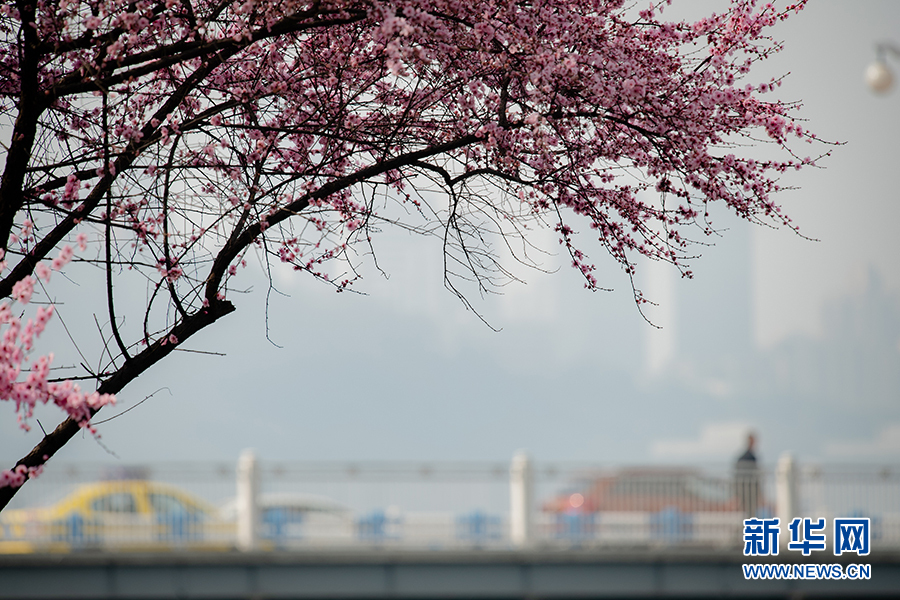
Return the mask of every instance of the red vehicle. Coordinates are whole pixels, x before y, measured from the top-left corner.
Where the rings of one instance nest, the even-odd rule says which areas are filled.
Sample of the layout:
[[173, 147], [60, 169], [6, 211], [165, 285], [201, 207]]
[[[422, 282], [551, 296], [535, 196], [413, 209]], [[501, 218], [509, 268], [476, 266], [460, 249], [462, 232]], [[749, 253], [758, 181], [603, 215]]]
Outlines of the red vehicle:
[[671, 469], [647, 468], [623, 470], [614, 475], [600, 476], [586, 481], [581, 485], [544, 503], [543, 510], [550, 513], [641, 512], [656, 513], [665, 510], [672, 510], [684, 513], [707, 512], [740, 512], [740, 502], [737, 496], [733, 479], [708, 477], [690, 469]]

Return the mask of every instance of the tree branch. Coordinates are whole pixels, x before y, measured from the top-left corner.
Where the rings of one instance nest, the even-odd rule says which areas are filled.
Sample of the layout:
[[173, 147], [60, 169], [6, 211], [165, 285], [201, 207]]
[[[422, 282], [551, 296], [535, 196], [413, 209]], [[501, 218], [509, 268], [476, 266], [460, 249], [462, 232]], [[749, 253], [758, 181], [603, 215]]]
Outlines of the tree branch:
[[[176, 344], [168, 341], [170, 336], [174, 336], [181, 342], [235, 310], [234, 305], [227, 301], [218, 300], [187, 317], [173, 327], [168, 334], [162, 337], [127, 362], [108, 378], [103, 381], [96, 391], [102, 394], [116, 394], [127, 385], [176, 349]], [[15, 466], [36, 467], [44, 464], [76, 434], [83, 426], [70, 416], [52, 432], [44, 437], [27, 455], [17, 462]], [[21, 488], [8, 487], [0, 487], [0, 511], [4, 508]], [[97, 410], [92, 410], [91, 415], [96, 414]]]

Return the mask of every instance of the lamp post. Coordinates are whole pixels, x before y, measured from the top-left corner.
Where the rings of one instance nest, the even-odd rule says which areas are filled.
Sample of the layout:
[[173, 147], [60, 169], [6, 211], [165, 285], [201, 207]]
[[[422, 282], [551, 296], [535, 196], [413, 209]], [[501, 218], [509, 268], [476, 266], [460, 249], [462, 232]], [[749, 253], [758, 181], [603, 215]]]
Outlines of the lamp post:
[[900, 58], [900, 47], [888, 42], [876, 43], [876, 59], [867, 68], [865, 72], [865, 79], [870, 88], [875, 92], [879, 94], [885, 94], [892, 88], [894, 81], [894, 76], [886, 61], [887, 56], [891, 55], [896, 58]]

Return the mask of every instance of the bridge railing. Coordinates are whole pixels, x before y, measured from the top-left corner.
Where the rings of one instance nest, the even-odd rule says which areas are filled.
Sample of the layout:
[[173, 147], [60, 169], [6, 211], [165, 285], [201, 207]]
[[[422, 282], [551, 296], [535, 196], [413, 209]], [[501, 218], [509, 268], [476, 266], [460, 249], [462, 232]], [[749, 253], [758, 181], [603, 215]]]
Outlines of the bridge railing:
[[0, 514], [0, 552], [29, 552], [95, 550], [201, 550], [411, 547], [425, 549], [630, 546], [634, 547], [687, 546], [737, 549], [742, 544], [742, 520], [746, 517], [870, 517], [873, 548], [900, 548], [900, 467], [832, 466], [798, 465], [783, 461], [778, 468], [736, 472], [732, 467], [621, 467], [567, 463], [535, 463], [525, 460], [511, 464], [496, 462], [252, 462], [249, 470], [225, 463], [159, 464], [128, 468], [99, 465], [55, 465], [21, 491], [11, 506]]

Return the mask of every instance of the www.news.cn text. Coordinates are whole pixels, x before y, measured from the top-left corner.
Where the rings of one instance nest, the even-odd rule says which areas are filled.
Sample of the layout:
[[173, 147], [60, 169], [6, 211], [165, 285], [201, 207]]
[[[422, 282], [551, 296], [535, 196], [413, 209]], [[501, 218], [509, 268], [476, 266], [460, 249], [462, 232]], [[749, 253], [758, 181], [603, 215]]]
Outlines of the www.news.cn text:
[[816, 580], [862, 580], [871, 578], [871, 564], [850, 564], [846, 565], [836, 564], [742, 564], [744, 579], [779, 579]]

